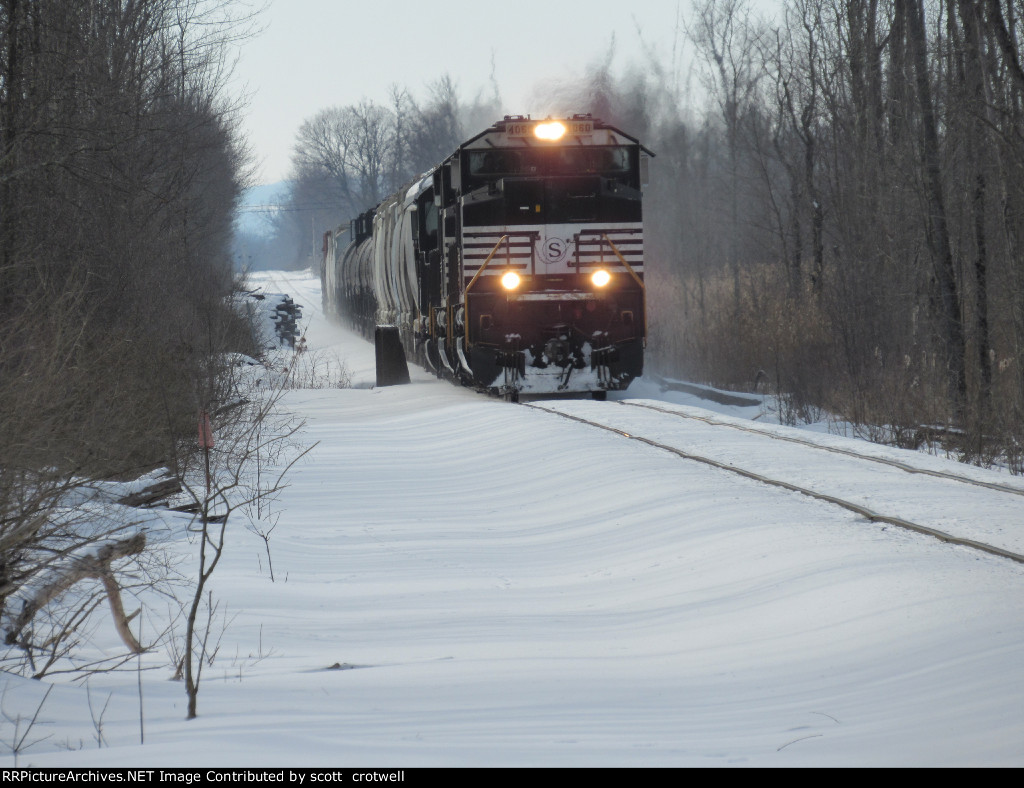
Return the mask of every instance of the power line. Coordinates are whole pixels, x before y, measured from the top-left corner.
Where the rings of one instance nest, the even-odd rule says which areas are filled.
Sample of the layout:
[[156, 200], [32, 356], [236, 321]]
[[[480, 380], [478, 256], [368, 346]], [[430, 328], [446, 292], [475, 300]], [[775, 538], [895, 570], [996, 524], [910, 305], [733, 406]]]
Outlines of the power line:
[[344, 210], [342, 206], [338, 205], [317, 205], [295, 206], [279, 204], [267, 204], [265, 205], [245, 205], [237, 207], [237, 211], [241, 213], [268, 213], [291, 212], [299, 212], [320, 210], [331, 211], [340, 211]]

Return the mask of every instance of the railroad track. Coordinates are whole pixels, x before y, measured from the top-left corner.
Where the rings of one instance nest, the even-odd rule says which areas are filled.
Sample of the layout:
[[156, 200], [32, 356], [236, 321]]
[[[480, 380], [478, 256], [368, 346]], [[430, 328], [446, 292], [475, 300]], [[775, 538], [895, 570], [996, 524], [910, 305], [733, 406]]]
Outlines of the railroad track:
[[648, 404], [621, 401], [616, 404], [628, 407], [635, 407], [670, 415], [680, 418], [704, 422], [711, 425], [724, 427], [762, 436], [768, 438], [810, 447], [820, 450], [856, 458], [893, 467], [908, 473], [925, 475], [977, 486], [1019, 496], [1024, 496], [1024, 488], [999, 483], [980, 480], [958, 474], [921, 468], [894, 460], [831, 446], [826, 446], [813, 441], [779, 434], [765, 430], [687, 413]]
[[[639, 434], [639, 430], [614, 424], [614, 411], [621, 405], [660, 413], [675, 421], [677, 417], [703, 422], [716, 428], [723, 427], [750, 433], [766, 439], [783, 441], [844, 455], [855, 460], [881, 464], [901, 471], [939, 479], [943, 483], [961, 483], [1013, 495], [1023, 495], [1024, 490], [1009, 485], [980, 481], [966, 476], [915, 467], [908, 464], [834, 447], [823, 446], [814, 442], [720, 421], [716, 419], [681, 413], [670, 409], [635, 403], [579, 403], [576, 407], [600, 413], [598, 420], [560, 409], [560, 403], [548, 403], [544, 406], [525, 402], [523, 406], [546, 412], [583, 424], [668, 452], [683, 459], [701, 463], [765, 484], [807, 496], [850, 511], [872, 522], [894, 526], [928, 536], [949, 544], [961, 546], [1024, 564], [1024, 552], [961, 535], [905, 518], [876, 511], [863, 503], [820, 489], [790, 482], [751, 468], [741, 467], [726, 460], [680, 447], [680, 441], [668, 442]], [[1009, 523], [1024, 531], [1024, 506], [1017, 509], [1003, 507], [1005, 511], [1018, 515], [1015, 522]]]

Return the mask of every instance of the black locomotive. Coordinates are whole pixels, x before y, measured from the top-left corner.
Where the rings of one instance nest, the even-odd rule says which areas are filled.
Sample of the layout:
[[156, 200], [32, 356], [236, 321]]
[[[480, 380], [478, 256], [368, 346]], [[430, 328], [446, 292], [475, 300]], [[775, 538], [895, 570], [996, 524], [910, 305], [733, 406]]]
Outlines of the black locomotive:
[[643, 267], [642, 191], [651, 154], [634, 138], [588, 115], [577, 115], [567, 119], [542, 121], [510, 115], [467, 141], [433, 170], [351, 222], [347, 230], [325, 234], [321, 275], [326, 312], [349, 318], [369, 337], [379, 325], [396, 326], [407, 355], [440, 375], [517, 400], [520, 393], [591, 392], [600, 399], [610, 390], [623, 390], [642, 373], [647, 324]]

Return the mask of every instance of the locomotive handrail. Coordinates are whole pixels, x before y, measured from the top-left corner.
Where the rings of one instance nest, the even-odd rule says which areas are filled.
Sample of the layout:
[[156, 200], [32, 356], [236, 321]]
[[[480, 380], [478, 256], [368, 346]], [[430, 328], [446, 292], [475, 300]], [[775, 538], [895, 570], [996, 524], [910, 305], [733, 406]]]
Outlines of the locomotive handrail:
[[643, 299], [644, 333], [644, 341], [645, 347], [648, 333], [648, 318], [646, 304], [646, 289], [643, 281], [637, 274], [616, 246], [607, 235], [603, 233], [602, 236], [608, 243], [614, 253], [625, 267], [629, 273], [637, 283], [641, 291]]
[[506, 234], [501, 237], [497, 242], [474, 277], [466, 287], [463, 295], [468, 295], [470, 291], [478, 279], [483, 273], [499, 249], [501, 244], [509, 239], [510, 235]]
[[[468, 310], [468, 297], [471, 289], [494, 257], [503, 242], [509, 241], [510, 236], [506, 234], [499, 239], [476, 274], [464, 290], [464, 298]], [[467, 317], [464, 321], [464, 341], [467, 348], [470, 346], [469, 335], [469, 330], [470, 322]]]
[[607, 234], [603, 233], [602, 234], [603, 239], [608, 242], [609, 245], [616, 256], [622, 263], [639, 286], [645, 293], [645, 286], [643, 282], [632, 267], [618, 249], [608, 236]]

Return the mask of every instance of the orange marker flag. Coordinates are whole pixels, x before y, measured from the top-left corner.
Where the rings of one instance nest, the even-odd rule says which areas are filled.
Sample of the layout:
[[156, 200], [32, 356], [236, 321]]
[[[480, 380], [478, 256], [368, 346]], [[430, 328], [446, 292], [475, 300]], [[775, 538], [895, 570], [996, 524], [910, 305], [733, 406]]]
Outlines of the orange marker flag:
[[201, 449], [212, 449], [214, 446], [213, 432], [209, 415], [206, 411], [201, 411], [199, 416], [198, 429], [198, 444]]

